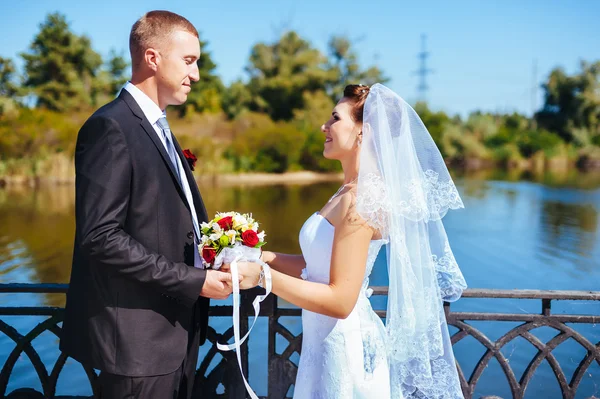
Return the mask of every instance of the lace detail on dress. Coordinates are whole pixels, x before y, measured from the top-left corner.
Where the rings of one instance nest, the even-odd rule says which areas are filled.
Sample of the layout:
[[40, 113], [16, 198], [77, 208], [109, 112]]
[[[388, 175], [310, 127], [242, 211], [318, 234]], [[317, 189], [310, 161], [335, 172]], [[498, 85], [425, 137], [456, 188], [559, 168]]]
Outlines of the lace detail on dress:
[[448, 241], [446, 241], [444, 247], [444, 252], [443, 256], [432, 255], [432, 259], [434, 263], [437, 275], [437, 279], [441, 298], [445, 301], [456, 301], [467, 287], [466, 282], [453, 255]]
[[400, 201], [391, 205], [387, 194], [384, 181], [382, 177], [374, 173], [368, 173], [360, 183], [361, 187], [357, 201], [357, 211], [372, 227], [380, 232], [384, 238], [387, 238], [389, 230], [388, 225], [390, 210], [412, 221], [421, 221], [438, 220], [444, 217], [449, 209], [458, 209], [464, 206], [453, 180], [440, 181], [438, 173], [432, 170], [424, 171], [424, 177], [403, 183], [401, 189]]
[[357, 197], [356, 209], [360, 216], [373, 228], [381, 233], [382, 237], [386, 238], [388, 235], [388, 218], [390, 206], [385, 189], [385, 185], [381, 176], [373, 173], [368, 173], [363, 179], [359, 181], [361, 195]]
[[367, 322], [361, 321], [361, 332], [363, 348], [363, 361], [365, 374], [364, 379], [368, 381], [372, 379], [374, 371], [379, 367], [385, 364], [387, 359], [386, 353], [385, 338], [379, 325], [379, 320], [372, 319]]
[[[399, 348], [403, 346], [407, 350], [397, 351], [392, 350], [390, 354], [390, 371], [392, 391], [392, 397], [400, 396], [400, 392], [405, 399], [464, 399], [456, 371], [456, 365], [448, 362], [444, 353], [450, 348], [450, 342], [444, 342], [443, 336], [439, 334], [439, 329], [447, 327], [445, 321], [435, 315], [443, 312], [429, 307], [426, 311], [433, 312], [425, 317], [424, 313], [419, 312], [419, 317], [428, 319], [427, 323], [432, 323], [429, 328], [423, 329], [410, 340], [403, 339], [406, 330], [396, 328], [398, 324], [388, 327], [388, 348]], [[437, 295], [433, 291], [430, 295]]]
[[410, 220], [416, 221], [423, 220], [438, 220], [444, 217], [449, 209], [456, 209], [465, 207], [464, 206], [453, 180], [440, 181], [438, 173], [432, 170], [428, 170], [424, 172], [424, 177], [413, 180], [403, 184], [402, 190], [408, 199], [402, 200], [397, 204], [395, 204], [395, 210]]
[[[464, 280], [458, 269], [454, 269], [455, 263], [449, 244], [444, 247], [444, 254], [440, 257], [432, 255], [429, 267], [426, 263], [414, 265], [407, 249], [407, 238], [400, 234], [392, 234], [393, 244], [396, 248], [395, 255], [403, 263], [401, 279], [404, 285], [396, 290], [418, 291], [423, 294], [418, 297], [403, 296], [403, 300], [388, 302], [387, 342], [392, 392], [392, 397], [403, 397], [407, 399], [457, 399], [462, 397], [455, 365], [447, 361], [451, 346], [447, 334], [440, 334], [440, 331], [447, 331], [447, 327], [440, 295], [443, 290], [438, 284], [418, 286], [415, 285], [417, 278], [409, 274], [416, 270], [424, 271], [428, 270], [444, 282], [447, 292], [454, 292], [452, 283]], [[395, 318], [391, 315], [403, 315]]]
[[[403, 391], [404, 399], [462, 399], [464, 398], [456, 377], [454, 370], [456, 366], [447, 362], [444, 358], [439, 358], [431, 362], [431, 374], [425, 373], [416, 373], [410, 377], [414, 377], [415, 384], [411, 386], [403, 385]], [[402, 384], [401, 376], [400, 380], [395, 383]], [[415, 388], [415, 385], [422, 387], [427, 388]]]

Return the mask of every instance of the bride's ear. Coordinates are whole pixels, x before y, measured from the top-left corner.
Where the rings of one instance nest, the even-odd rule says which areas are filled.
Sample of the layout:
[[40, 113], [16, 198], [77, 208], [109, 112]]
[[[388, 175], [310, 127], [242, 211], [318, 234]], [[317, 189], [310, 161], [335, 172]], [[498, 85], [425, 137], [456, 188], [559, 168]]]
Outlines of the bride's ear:
[[370, 125], [368, 124], [363, 124], [360, 129], [358, 134], [357, 137], [359, 144], [362, 144], [363, 138], [364, 140], [365, 133], [368, 134], [370, 127]]

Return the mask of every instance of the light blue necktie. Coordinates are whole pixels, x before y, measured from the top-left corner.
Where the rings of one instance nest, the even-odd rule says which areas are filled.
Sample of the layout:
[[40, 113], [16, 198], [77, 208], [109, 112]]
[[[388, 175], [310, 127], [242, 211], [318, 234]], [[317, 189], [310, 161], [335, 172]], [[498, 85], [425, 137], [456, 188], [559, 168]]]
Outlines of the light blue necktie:
[[[172, 139], [172, 134], [168, 123], [166, 117], [161, 117], [157, 122], [157, 124], [160, 128], [163, 134], [165, 141], [166, 149], [169, 156], [176, 172], [177, 177], [180, 184], [183, 188], [183, 183], [181, 179], [181, 175], [179, 167], [179, 163], [177, 161], [178, 156], [175, 149]], [[192, 216], [192, 220], [197, 240], [199, 240], [200, 234], [199, 227], [196, 219]], [[190, 203], [189, 206], [194, 207], [193, 203]]]
[[166, 149], [169, 156], [176, 172], [177, 178], [180, 184], [182, 184], [181, 179], [180, 173], [177, 160], [177, 154], [172, 141], [172, 136], [170, 128], [166, 118], [162, 117], [157, 121], [157, 125], [161, 128], [165, 142]]

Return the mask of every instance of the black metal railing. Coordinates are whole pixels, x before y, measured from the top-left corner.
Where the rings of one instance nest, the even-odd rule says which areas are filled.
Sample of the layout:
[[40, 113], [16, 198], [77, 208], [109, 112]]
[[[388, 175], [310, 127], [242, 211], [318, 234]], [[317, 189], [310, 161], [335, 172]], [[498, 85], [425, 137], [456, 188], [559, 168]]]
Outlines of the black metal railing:
[[[475, 398], [475, 389], [483, 373], [492, 359], [496, 359], [508, 381], [512, 397], [516, 399], [524, 398], [527, 387], [539, 366], [544, 360], [548, 362], [559, 385], [564, 399], [574, 399], [583, 378], [595, 361], [600, 367], [600, 342], [593, 343], [570, 324], [586, 324], [595, 325], [600, 322], [600, 306], [595, 306], [591, 315], [561, 314], [552, 314], [552, 304], [558, 301], [589, 301], [600, 304], [600, 292], [475, 289], [467, 289], [462, 298], [505, 298], [541, 301], [541, 313], [510, 313], [454, 312], [449, 303], [444, 304], [448, 324], [458, 329], [451, 337], [453, 346], [470, 336], [485, 347], [485, 351], [469, 376], [457, 365], [465, 399]], [[32, 307], [6, 306], [0, 308], [0, 332], [15, 342], [0, 372], [0, 398], [68, 398], [56, 394], [56, 383], [68, 358], [62, 352], [50, 369], [42, 361], [32, 342], [43, 333], [48, 331], [60, 338], [63, 307]], [[301, 353], [301, 335], [293, 335], [280, 321], [281, 316], [301, 316], [300, 308], [279, 307], [277, 298], [272, 295], [263, 302], [261, 317], [268, 317], [268, 397], [276, 399], [285, 398], [295, 379], [297, 367], [291, 359], [294, 353]], [[200, 398], [245, 398], [245, 391], [239, 372], [234, 352], [219, 352], [215, 342], [226, 342], [233, 337], [232, 327], [219, 334], [211, 326], [207, 336], [208, 351], [198, 369], [195, 386]], [[39, 378], [43, 393], [30, 388], [21, 388], [8, 393], [7, 386], [17, 359], [24, 354], [29, 358]], [[519, 337], [529, 341], [537, 351], [519, 379], [502, 351], [508, 344]], [[570, 338], [584, 349], [584, 354], [569, 380], [552, 351]], [[65, 294], [68, 286], [63, 284], [0, 284], [0, 293]], [[472, 323], [481, 321], [519, 323], [497, 340], [492, 340]], [[26, 334], [22, 334], [4, 320], [6, 316], [43, 316], [48, 317]], [[248, 317], [254, 312], [249, 305], [251, 301], [261, 290], [255, 289], [243, 293], [243, 302], [241, 329], [243, 334], [248, 329]], [[543, 326], [553, 328], [557, 334], [546, 342], [534, 335], [532, 330]], [[211, 306], [211, 317], [231, 317], [232, 306]], [[97, 395], [96, 372], [83, 364], [92, 392]], [[241, 352], [244, 372], [248, 376], [248, 346], [244, 345]], [[387, 295], [387, 287], [374, 287], [374, 295]], [[282, 351], [276, 350], [276, 340], [283, 338], [287, 344]], [[381, 317], [385, 317], [385, 311], [376, 311]], [[214, 366], [215, 358], [219, 362]]]

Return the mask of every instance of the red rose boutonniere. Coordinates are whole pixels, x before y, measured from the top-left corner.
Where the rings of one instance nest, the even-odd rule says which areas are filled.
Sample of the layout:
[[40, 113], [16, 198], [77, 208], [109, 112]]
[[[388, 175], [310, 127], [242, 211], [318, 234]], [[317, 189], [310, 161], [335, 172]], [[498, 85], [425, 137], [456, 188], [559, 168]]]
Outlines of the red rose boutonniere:
[[194, 171], [197, 158], [189, 149], [185, 149], [183, 152], [184, 155], [188, 163], [191, 170]]

